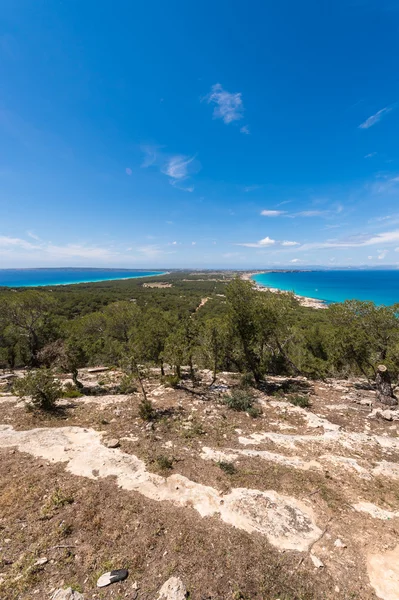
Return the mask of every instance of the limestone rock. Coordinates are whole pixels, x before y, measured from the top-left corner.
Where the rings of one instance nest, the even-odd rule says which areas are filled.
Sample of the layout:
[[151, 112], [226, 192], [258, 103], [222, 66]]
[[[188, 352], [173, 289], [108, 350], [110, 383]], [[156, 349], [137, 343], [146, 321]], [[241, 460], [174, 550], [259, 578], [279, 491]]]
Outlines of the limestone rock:
[[104, 441], [104, 445], [108, 448], [113, 449], [113, 448], [117, 448], [121, 445], [120, 444], [119, 440], [115, 438], [112, 438]]
[[187, 591], [185, 586], [179, 577], [172, 577], [164, 583], [159, 592], [158, 600], [185, 600], [187, 596]]
[[51, 598], [51, 600], [84, 600], [84, 595], [76, 591], [74, 591], [70, 586], [69, 588], [56, 590]]

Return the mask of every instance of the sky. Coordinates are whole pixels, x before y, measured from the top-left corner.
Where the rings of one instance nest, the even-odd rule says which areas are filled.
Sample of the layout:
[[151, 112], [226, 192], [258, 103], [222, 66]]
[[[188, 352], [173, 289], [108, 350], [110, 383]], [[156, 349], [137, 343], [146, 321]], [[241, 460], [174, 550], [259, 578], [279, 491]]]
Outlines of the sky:
[[260, 269], [270, 267], [399, 265], [399, 2], [391, 0], [281, 0], [218, 0], [195, 2], [184, 0], [109, 1], [101, 0], [1, 0], [0, 25], [0, 268], [76, 266], [143, 268], [221, 268]]

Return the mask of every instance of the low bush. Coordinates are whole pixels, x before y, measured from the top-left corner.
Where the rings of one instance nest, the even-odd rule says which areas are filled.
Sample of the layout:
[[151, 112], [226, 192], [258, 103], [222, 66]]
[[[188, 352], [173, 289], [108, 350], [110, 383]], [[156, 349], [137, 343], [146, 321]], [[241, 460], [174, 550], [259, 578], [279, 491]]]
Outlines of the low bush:
[[255, 397], [249, 392], [245, 390], [239, 389], [233, 389], [230, 394], [224, 396], [222, 402], [229, 408], [236, 411], [248, 411], [252, 408], [255, 401]]
[[310, 405], [310, 401], [308, 397], [303, 395], [294, 394], [288, 396], [287, 399], [290, 403], [296, 406], [303, 408], [309, 408], [311, 404]]
[[160, 456], [156, 457], [156, 461], [157, 465], [160, 470], [169, 470], [173, 468], [173, 460], [164, 455], [158, 455]]
[[163, 382], [166, 387], [177, 388], [180, 382], [180, 378], [176, 375], [168, 375], [163, 378]]
[[155, 415], [155, 410], [151, 401], [151, 400], [146, 399], [142, 399], [139, 404], [139, 415], [142, 420], [146, 421], [150, 421], [154, 419]]
[[118, 386], [118, 392], [122, 394], [131, 394], [137, 392], [137, 386], [136, 381], [133, 375], [125, 375], [121, 380]]
[[225, 461], [220, 461], [217, 463], [220, 469], [225, 473], [229, 475], [231, 475], [235, 474], [237, 470], [233, 463], [232, 463]]
[[17, 395], [23, 398], [31, 398], [31, 407], [45, 411], [49, 411], [55, 408], [56, 402], [63, 394], [62, 388], [58, 380], [56, 380], [51, 370], [46, 368], [42, 368], [35, 371], [31, 371], [23, 378], [17, 380], [14, 384], [14, 390]]

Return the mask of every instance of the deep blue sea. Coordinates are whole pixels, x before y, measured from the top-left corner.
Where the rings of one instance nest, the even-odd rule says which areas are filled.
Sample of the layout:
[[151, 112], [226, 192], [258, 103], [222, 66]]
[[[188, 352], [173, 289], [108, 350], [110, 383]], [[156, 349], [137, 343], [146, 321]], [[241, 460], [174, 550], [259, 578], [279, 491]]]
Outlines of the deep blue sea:
[[44, 269], [0, 269], [0, 286], [15, 287], [25, 287], [48, 286], [95, 282], [117, 280], [159, 275], [165, 272], [161, 271], [144, 271], [120, 269], [72, 269], [52, 268]]
[[310, 271], [276, 272], [253, 275], [253, 279], [260, 285], [277, 288], [281, 290], [292, 291], [299, 295], [322, 300], [328, 303], [339, 302], [349, 299], [365, 300], [372, 301], [378, 305], [391, 305], [399, 302], [399, 270], [333, 270], [329, 271]]

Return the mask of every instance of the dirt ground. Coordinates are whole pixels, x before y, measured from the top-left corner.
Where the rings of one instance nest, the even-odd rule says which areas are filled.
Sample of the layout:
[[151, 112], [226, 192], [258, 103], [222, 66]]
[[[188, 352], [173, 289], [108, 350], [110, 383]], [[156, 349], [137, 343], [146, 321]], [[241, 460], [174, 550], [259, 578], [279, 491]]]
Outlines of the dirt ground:
[[[269, 378], [255, 394], [262, 413], [256, 418], [227, 408], [221, 399], [239, 381], [234, 374], [221, 373], [212, 387], [210, 373], [202, 372], [195, 386], [187, 379], [179, 389], [164, 387], [154, 372], [144, 383], [156, 411], [153, 421], [142, 421], [138, 411], [141, 394], [88, 396], [61, 401], [58, 410], [48, 416], [28, 411], [23, 403], [4, 388], [0, 398], [0, 597], [5, 600], [50, 599], [55, 589], [71, 586], [86, 598], [154, 600], [162, 584], [172, 575], [182, 578], [191, 600], [295, 600], [342, 598], [399, 600], [399, 519], [399, 424], [394, 413], [383, 418], [375, 414], [374, 393], [360, 380], [315, 383], [300, 379]], [[104, 391], [119, 379], [118, 372], [84, 372], [80, 374], [86, 386], [101, 384]], [[99, 590], [96, 586], [98, 576], [116, 567], [130, 570], [127, 581]], [[309, 398], [311, 407], [301, 408], [288, 401], [298, 394]]]

